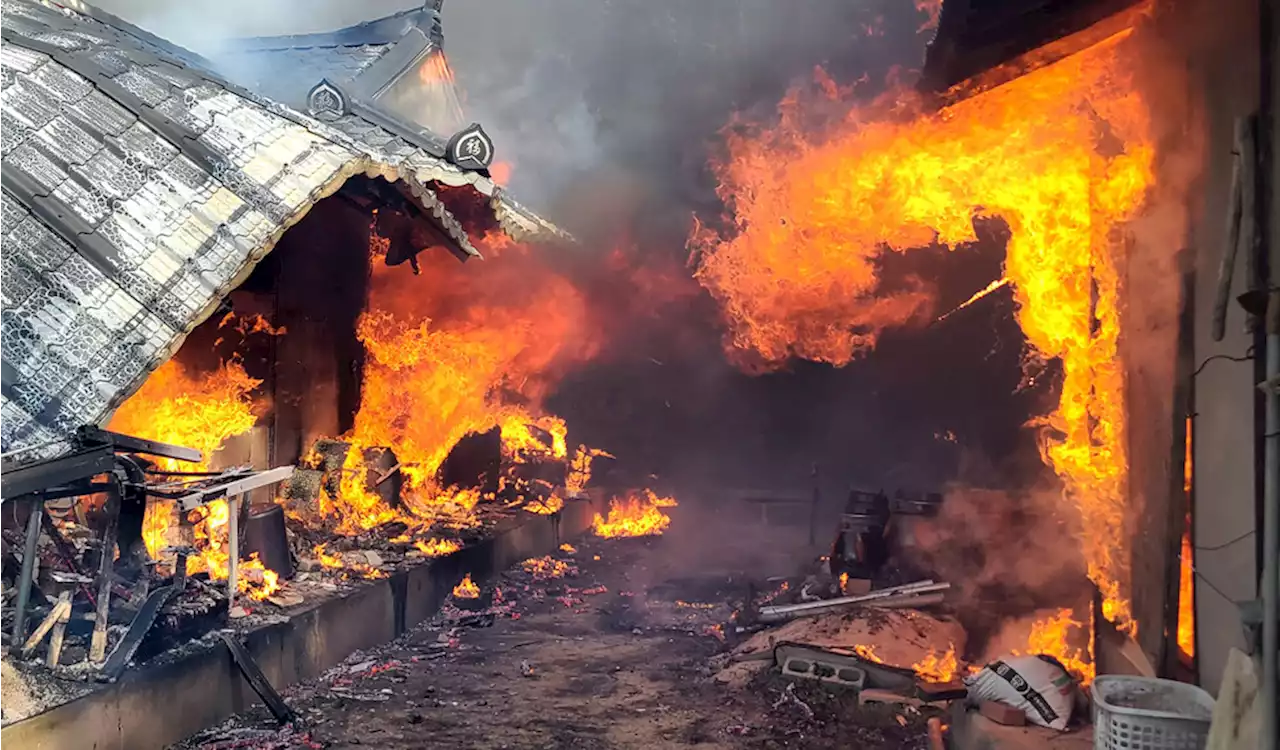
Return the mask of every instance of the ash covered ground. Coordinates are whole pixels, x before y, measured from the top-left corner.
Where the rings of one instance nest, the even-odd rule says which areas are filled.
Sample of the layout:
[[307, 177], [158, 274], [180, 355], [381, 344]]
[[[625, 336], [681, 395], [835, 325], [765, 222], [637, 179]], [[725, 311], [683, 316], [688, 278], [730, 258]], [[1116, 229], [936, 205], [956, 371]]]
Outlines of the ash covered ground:
[[792, 574], [806, 562], [803, 534], [770, 529], [771, 544], [758, 544], [760, 536], [679, 517], [666, 536], [605, 540], [589, 536], [551, 557], [507, 572], [485, 587], [500, 592], [487, 610], [467, 610], [467, 599], [449, 603], [438, 617], [393, 644], [355, 654], [317, 680], [284, 690], [285, 698], [302, 719], [299, 729], [278, 729], [261, 708], [177, 745], [183, 750], [245, 748], [564, 748], [600, 750], [631, 748], [926, 748], [924, 719], [881, 707], [858, 708], [857, 698], [786, 681], [766, 669], [742, 685], [727, 686], [712, 679], [731, 649], [722, 632], [750, 579]]

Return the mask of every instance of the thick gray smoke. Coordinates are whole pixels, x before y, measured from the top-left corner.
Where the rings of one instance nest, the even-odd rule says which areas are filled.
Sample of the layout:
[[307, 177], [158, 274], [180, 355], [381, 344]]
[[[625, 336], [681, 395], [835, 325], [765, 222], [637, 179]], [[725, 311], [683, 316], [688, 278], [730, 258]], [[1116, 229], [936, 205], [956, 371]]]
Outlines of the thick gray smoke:
[[[614, 189], [624, 182], [644, 195], [662, 194], [662, 204], [681, 206], [684, 215], [715, 200], [704, 174], [707, 144], [733, 112], [774, 105], [789, 82], [820, 64], [877, 79], [888, 63], [915, 63], [925, 40], [915, 32], [920, 20], [906, 2], [830, 0], [783, 3], [772, 0], [446, 0], [444, 10], [445, 46], [466, 97], [468, 116], [483, 123], [498, 143], [500, 159], [514, 164], [513, 191], [572, 225], [584, 223], [572, 208], [599, 187], [583, 187], [582, 176], [607, 174]], [[339, 28], [413, 7], [412, 0], [373, 0], [357, 3], [330, 0], [101, 0], [105, 8], [161, 36], [212, 56], [224, 40], [245, 36], [305, 33]], [[886, 21], [881, 3], [895, 11]]]

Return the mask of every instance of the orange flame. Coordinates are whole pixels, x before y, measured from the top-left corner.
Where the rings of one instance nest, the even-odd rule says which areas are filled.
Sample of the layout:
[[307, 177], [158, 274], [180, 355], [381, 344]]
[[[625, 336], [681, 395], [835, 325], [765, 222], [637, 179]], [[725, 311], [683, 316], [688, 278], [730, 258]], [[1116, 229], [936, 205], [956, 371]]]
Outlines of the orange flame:
[[875, 663], [884, 663], [882, 659], [875, 654], [873, 647], [867, 645], [859, 644], [852, 647], [853, 651], [862, 659]]
[[[187, 559], [187, 574], [206, 572], [212, 580], [226, 580], [229, 576], [229, 543], [228, 539], [230, 514], [227, 500], [216, 500], [193, 511], [191, 515], [197, 518], [194, 524], [194, 534], [198, 553]], [[280, 589], [278, 573], [265, 567], [258, 557], [256, 552], [249, 559], [239, 561], [237, 568], [237, 590], [259, 601], [265, 600]]]
[[514, 169], [512, 162], [499, 160], [494, 162], [489, 168], [491, 179], [500, 186], [509, 186]]
[[605, 538], [645, 536], [662, 534], [670, 524], [671, 520], [660, 508], [676, 506], [676, 501], [671, 498], [662, 498], [647, 489], [638, 494], [631, 494], [624, 498], [611, 500], [609, 513], [607, 520], [599, 514], [595, 515], [593, 525], [596, 534]]
[[1080, 678], [1084, 685], [1091, 683], [1096, 673], [1092, 661], [1084, 650], [1070, 646], [1072, 630], [1085, 627], [1084, 623], [1075, 620], [1070, 609], [1060, 609], [1056, 616], [1034, 622], [1028, 640], [1026, 654], [1042, 654], [1054, 657], [1070, 672]]
[[447, 555], [457, 551], [461, 548], [461, 544], [454, 540], [450, 540], [434, 538], [427, 541], [419, 540], [414, 541], [414, 547], [428, 557], [439, 557]]
[[585, 299], [567, 280], [546, 268], [523, 246], [491, 236], [480, 242], [487, 256], [501, 261], [463, 267], [441, 250], [430, 250], [419, 256], [424, 272], [418, 277], [404, 269], [375, 263], [367, 312], [359, 320], [356, 331], [367, 352], [360, 406], [353, 431], [345, 438], [353, 444], [339, 498], [329, 498], [345, 532], [369, 529], [403, 516], [364, 488], [363, 448], [392, 446], [406, 480], [404, 504], [417, 518], [450, 518], [459, 523], [469, 522], [480, 494], [435, 486], [435, 475], [455, 444], [466, 435], [501, 428], [504, 455], [518, 462], [533, 457], [567, 458], [565, 422], [541, 412], [540, 403], [564, 364], [593, 355], [596, 337], [588, 326]]
[[454, 598], [463, 599], [474, 599], [479, 598], [481, 591], [478, 585], [473, 582], [469, 572], [453, 589], [452, 594]]
[[1004, 273], [1014, 287], [1018, 323], [1040, 357], [1061, 361], [1063, 376], [1059, 407], [1041, 421], [1043, 458], [1055, 471], [1080, 518], [1079, 541], [1090, 577], [1103, 593], [1103, 616], [1131, 633], [1129, 547], [1125, 532], [1127, 465], [1123, 377], [1118, 354], [1120, 262], [1124, 247], [1114, 236], [1139, 211], [1152, 180], [1153, 148], [1148, 107], [1133, 83], [1125, 31], [1083, 52], [935, 112], [926, 111], [912, 95], [896, 92], [872, 110], [854, 108], [820, 138], [807, 123], [809, 113], [795, 93], [782, 103], [778, 127], [726, 134], [728, 159], [716, 165], [720, 194], [733, 211], [732, 232], [723, 235], [697, 226], [690, 244], [700, 254], [697, 277], [724, 308], [731, 352], [755, 367], [776, 367], [792, 356], [843, 365], [873, 347], [882, 329], [920, 319], [932, 302], [922, 282], [907, 281], [897, 293], [880, 287], [877, 257], [939, 242], [954, 247], [978, 241], [972, 222], [976, 216], [1001, 217], [1010, 227]]
[[958, 662], [954, 644], [953, 642], [945, 653], [939, 654], [931, 650], [921, 661], [911, 666], [923, 680], [939, 683], [945, 683], [955, 679], [958, 669]]
[[[202, 378], [190, 373], [175, 360], [169, 360], [154, 371], [135, 394], [122, 404], [110, 420], [108, 429], [133, 436], [194, 448], [202, 453], [205, 461], [196, 464], [161, 458], [153, 459], [161, 469], [176, 471], [200, 471], [208, 468], [211, 455], [229, 438], [249, 431], [256, 422], [252, 393], [262, 381], [249, 377], [241, 363], [234, 361], [225, 363], [212, 373]], [[144, 516], [143, 539], [148, 553], [157, 560], [161, 551], [171, 543], [167, 535], [176, 522], [174, 502], [157, 500], [149, 504]]]
[[593, 460], [599, 457], [614, 458], [613, 455], [603, 450], [580, 445], [570, 462], [565, 484], [566, 490], [571, 494], [582, 493], [590, 482]]
[[558, 512], [564, 507], [564, 500], [555, 495], [553, 495], [543, 500], [535, 500], [523, 506], [524, 510], [533, 513], [541, 515], [550, 515]]
[[[1194, 555], [1191, 536], [1192, 524], [1192, 516], [1188, 510], [1181, 546], [1177, 631], [1176, 638], [1180, 652], [1188, 658], [1195, 656]], [[1188, 418], [1186, 422], [1184, 477], [1184, 492], [1190, 505], [1193, 480], [1192, 420]]]

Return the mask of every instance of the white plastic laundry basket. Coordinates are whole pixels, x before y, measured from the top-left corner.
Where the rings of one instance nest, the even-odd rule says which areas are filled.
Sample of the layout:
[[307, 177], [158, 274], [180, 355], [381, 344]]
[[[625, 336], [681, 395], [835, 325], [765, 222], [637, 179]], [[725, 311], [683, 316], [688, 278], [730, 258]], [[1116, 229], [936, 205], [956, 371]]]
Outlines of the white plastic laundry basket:
[[1204, 750], [1215, 700], [1205, 691], [1195, 686], [1169, 680], [1139, 677], [1109, 675], [1097, 677], [1092, 686], [1095, 750]]

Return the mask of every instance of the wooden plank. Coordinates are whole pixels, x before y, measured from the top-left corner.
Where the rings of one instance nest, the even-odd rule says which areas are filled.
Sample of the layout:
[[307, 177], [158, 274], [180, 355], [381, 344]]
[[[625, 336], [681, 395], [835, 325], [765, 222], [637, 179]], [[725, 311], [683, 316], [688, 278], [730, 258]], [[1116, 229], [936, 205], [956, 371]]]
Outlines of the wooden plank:
[[69, 622], [71, 614], [71, 592], [63, 592], [60, 596], [60, 600], [64, 597], [67, 605], [59, 617], [53, 628], [48, 652], [46, 658], [46, 665], [51, 668], [57, 667], [60, 661], [66, 627]]

